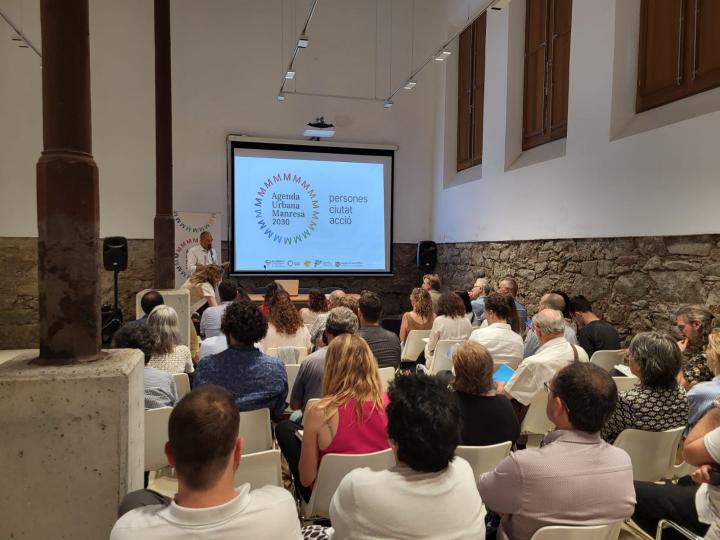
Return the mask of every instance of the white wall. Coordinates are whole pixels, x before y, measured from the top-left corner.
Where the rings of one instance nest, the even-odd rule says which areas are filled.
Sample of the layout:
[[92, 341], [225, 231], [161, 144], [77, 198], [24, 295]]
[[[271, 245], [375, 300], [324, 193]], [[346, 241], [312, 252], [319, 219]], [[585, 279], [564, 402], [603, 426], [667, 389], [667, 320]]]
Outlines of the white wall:
[[[435, 80], [432, 71], [423, 73], [415, 90], [397, 100], [394, 109], [386, 110], [377, 102], [295, 96], [280, 104], [274, 100], [295, 39], [311, 2], [307, 0], [207, 0], [175, 0], [171, 1], [173, 84], [174, 207], [178, 210], [226, 212], [226, 136], [230, 133], [282, 138], [301, 138], [304, 125], [320, 114], [337, 125], [337, 141], [398, 145], [395, 164], [395, 242], [415, 242], [431, 235], [433, 159]], [[92, 0], [90, 14], [93, 129], [93, 152], [99, 168], [101, 201], [101, 235], [122, 235], [132, 238], [151, 238], [153, 234], [155, 166], [153, 4], [146, 0]], [[311, 45], [300, 60], [295, 87], [298, 91], [384, 97], [409, 74], [411, 55], [417, 61], [442, 40], [433, 33], [445, 26], [437, 24], [438, 4], [428, 0], [417, 1], [415, 12], [415, 48], [410, 47], [412, 0], [373, 3], [342, 0], [320, 4], [310, 29]], [[13, 77], [2, 76], [0, 91], [0, 236], [36, 236], [35, 165], [42, 149], [40, 68], [37, 56], [12, 46], [9, 29], [0, 23], [0, 66]], [[37, 0], [0, 0], [0, 7], [11, 14], [39, 44], [39, 10]]]
[[[720, 194], [720, 153], [716, 147], [720, 131], [720, 113], [715, 112], [720, 106], [720, 92], [714, 91], [630, 118], [628, 114], [635, 105], [617, 102], [635, 98], [626, 88], [634, 83], [637, 49], [629, 45], [637, 38], [615, 40], [616, 6], [624, 10], [617, 17], [638, 12], [627, 4], [641, 0], [574, 0], [570, 71], [568, 139], [521, 153], [522, 75], [524, 28], [524, 1], [514, 0], [508, 9], [488, 13], [483, 166], [455, 173], [456, 90], [457, 64], [449, 63], [446, 72], [439, 76], [439, 97], [435, 108], [436, 118], [433, 238], [437, 241], [477, 241], [715, 233], [720, 227], [720, 217], [714, 205]], [[637, 32], [637, 25], [622, 24], [620, 28]]]

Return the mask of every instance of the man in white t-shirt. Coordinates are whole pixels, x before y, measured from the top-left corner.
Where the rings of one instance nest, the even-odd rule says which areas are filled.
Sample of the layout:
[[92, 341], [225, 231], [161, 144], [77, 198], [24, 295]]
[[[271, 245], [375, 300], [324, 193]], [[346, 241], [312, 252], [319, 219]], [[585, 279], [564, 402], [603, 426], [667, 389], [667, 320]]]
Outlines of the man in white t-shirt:
[[390, 386], [387, 410], [389, 439], [398, 464], [388, 470], [374, 471], [368, 468], [355, 469], [344, 477], [332, 499], [329, 512], [332, 525], [329, 536], [333, 540], [365, 540], [381, 538], [406, 539], [424, 538], [449, 540], [485, 537], [484, 512], [471, 467], [463, 458], [453, 456], [460, 441], [461, 416], [458, 403], [454, 396], [436, 377], [419, 375], [398, 377]]
[[145, 540], [172, 540], [194, 539], [207, 536], [216, 539], [259, 538], [288, 539], [297, 540], [302, 538], [294, 500], [288, 491], [276, 486], [267, 486], [251, 491], [248, 483], [235, 488], [234, 475], [241, 458], [242, 441], [239, 435], [239, 414], [231, 395], [220, 386], [204, 385], [186, 395], [171, 412], [168, 428], [169, 441], [165, 448], [169, 464], [176, 469], [178, 480], [178, 492], [172, 501], [155, 492], [142, 490], [128, 494], [121, 505], [119, 518], [111, 531], [110, 540], [127, 540], [141, 538]]

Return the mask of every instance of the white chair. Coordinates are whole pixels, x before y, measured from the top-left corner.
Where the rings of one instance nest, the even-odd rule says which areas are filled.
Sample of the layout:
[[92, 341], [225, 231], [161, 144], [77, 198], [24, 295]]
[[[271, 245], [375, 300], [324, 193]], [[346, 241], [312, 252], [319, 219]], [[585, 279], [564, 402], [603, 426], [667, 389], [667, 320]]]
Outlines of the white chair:
[[330, 502], [339, 484], [346, 474], [355, 469], [365, 467], [378, 471], [387, 469], [395, 465], [395, 459], [391, 448], [382, 451], [366, 454], [326, 454], [321, 461], [310, 499], [307, 503], [301, 500], [301, 514], [305, 519], [328, 518]]
[[548, 397], [548, 392], [541, 390], [536, 395], [531, 402], [524, 418], [521, 424], [521, 434], [528, 436], [528, 446], [539, 446], [545, 435], [555, 427], [553, 423], [547, 418], [546, 412]]
[[308, 353], [307, 348], [303, 347], [294, 347], [289, 346], [285, 347], [268, 348], [267, 355], [281, 359], [286, 364], [300, 364], [307, 355]]
[[472, 467], [474, 478], [477, 478], [481, 474], [494, 470], [495, 468], [510, 452], [512, 445], [512, 441], [507, 441], [498, 444], [486, 446], [458, 446], [456, 450], [456, 455], [466, 460]]
[[630, 390], [634, 388], [639, 382], [639, 378], [635, 376], [631, 376], [627, 377], [623, 376], [612, 377], [617, 386], [618, 392], [622, 392]]
[[433, 357], [432, 365], [430, 367], [430, 373], [434, 375], [442, 371], [448, 371], [452, 369], [452, 364], [450, 356], [450, 350], [454, 345], [462, 343], [467, 340], [439, 340], [436, 345], [435, 351]]
[[178, 401], [183, 398], [186, 394], [190, 392], [190, 384], [188, 375], [185, 373], [177, 373], [179, 374], [174, 374], [174, 378], [176, 387], [177, 397]]
[[656, 533], [656, 540], [662, 540], [662, 534], [665, 529], [672, 528], [686, 538], [690, 540], [703, 540], [703, 537], [697, 535], [685, 528], [669, 520], [662, 519], [658, 523]]
[[533, 535], [530, 540], [617, 540], [619, 535], [622, 522], [612, 523], [612, 524], [592, 526], [548, 526], [538, 529]]
[[164, 408], [149, 409], [144, 411], [144, 430], [145, 434], [144, 453], [144, 471], [151, 471], [161, 469], [169, 466], [164, 450], [166, 442], [168, 441], [168, 423], [170, 415], [172, 411], [172, 407], [162, 407]]
[[239, 486], [245, 483], [249, 483], [252, 489], [257, 489], [266, 485], [270, 485], [282, 487], [281, 454], [280, 449], [273, 449], [260, 452], [248, 454], [243, 454], [240, 462], [238, 468], [235, 473], [235, 486]]
[[632, 462], [634, 480], [653, 482], [673, 477], [675, 459], [679, 441], [686, 426], [683, 426], [664, 431], [654, 432], [632, 429], [627, 429], [621, 432], [614, 442], [614, 446], [621, 448], [629, 454]]
[[298, 374], [300, 366], [300, 364], [285, 364], [286, 374], [287, 372], [288, 386], [288, 397], [291, 392]]
[[590, 360], [590, 362], [604, 369], [609, 372], [613, 369], [615, 365], [624, 363], [624, 350], [601, 350], [594, 352]]
[[401, 355], [401, 361], [415, 362], [422, 351], [423, 353], [425, 346], [423, 339], [429, 338], [430, 330], [411, 330], [408, 334]]
[[243, 446], [242, 451], [243, 455], [255, 453], [273, 449], [273, 439], [271, 426], [269, 409], [259, 409], [257, 410], [240, 412], [240, 422], [239, 433], [243, 440]]
[[387, 391], [389, 383], [394, 379], [395, 372], [395, 368], [391, 367], [385, 367], [379, 369], [379, 373], [383, 391]]

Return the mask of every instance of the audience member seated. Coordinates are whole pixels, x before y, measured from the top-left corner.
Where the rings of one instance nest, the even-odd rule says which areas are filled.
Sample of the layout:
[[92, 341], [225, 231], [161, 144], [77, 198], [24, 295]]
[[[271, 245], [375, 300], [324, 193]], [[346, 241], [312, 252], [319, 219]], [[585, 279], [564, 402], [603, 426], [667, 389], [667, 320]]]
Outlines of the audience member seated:
[[[290, 407], [294, 410], [304, 410], [308, 400], [322, 397], [323, 377], [327, 348], [326, 346], [319, 349], [304, 359], [300, 367], [294, 384], [291, 390]], [[356, 315], [348, 307], [337, 307], [328, 312], [324, 335], [324, 342], [328, 345], [337, 337], [344, 334], [353, 334], [357, 332], [359, 323]]]
[[492, 445], [507, 441], [515, 442], [520, 434], [519, 422], [511, 404], [504, 396], [497, 396], [492, 376], [494, 369], [493, 359], [487, 348], [477, 342], [469, 341], [459, 345], [453, 352], [452, 363], [455, 376], [451, 388], [455, 393], [460, 407], [463, 424], [461, 444], [469, 446], [483, 446]]
[[[550, 309], [564, 312], [565, 308], [565, 302], [562, 296], [556, 293], [547, 293], [541, 297], [538, 307], [538, 311], [545, 309]], [[532, 356], [536, 353], [540, 346], [537, 336], [532, 327], [526, 335], [524, 345], [524, 357]], [[577, 340], [576, 333], [573, 327], [564, 319], [565, 323], [564, 330], [564, 337], [570, 343], [577, 345]]]
[[641, 332], [632, 339], [628, 351], [629, 365], [632, 373], [639, 378], [640, 384], [633, 389], [620, 393], [616, 409], [603, 430], [602, 437], [611, 444], [624, 429], [635, 429], [649, 431], [661, 431], [686, 425], [688, 420], [688, 400], [686, 392], [677, 382], [677, 375], [681, 368], [682, 356], [679, 348], [670, 335], [657, 332]]
[[564, 367], [573, 362], [588, 362], [588, 357], [583, 349], [568, 342], [564, 336], [565, 320], [560, 310], [544, 309], [533, 317], [533, 328], [541, 345], [535, 355], [525, 358], [507, 383], [497, 382], [497, 388], [498, 392], [513, 400], [519, 417], [523, 418], [528, 406], [539, 392], [543, 390], [543, 384], [549, 380]]
[[494, 362], [501, 362], [509, 364], [515, 370], [523, 359], [523, 342], [522, 337], [511, 329], [508, 319], [515, 311], [514, 303], [511, 297], [502, 295], [498, 293], [490, 293], [484, 300], [484, 316], [489, 326], [475, 329], [471, 334], [469, 339], [483, 345], [490, 353]]
[[154, 308], [164, 304], [164, 298], [158, 291], [149, 291], [143, 295], [140, 305], [143, 312], [143, 316], [135, 321], [130, 321], [129, 324], [146, 324], [149, 315]]
[[328, 312], [328, 303], [326, 298], [320, 289], [315, 288], [309, 291], [308, 300], [308, 307], [300, 309], [300, 313], [304, 324], [312, 326], [319, 315]]
[[438, 341], [443, 340], [464, 340], [468, 338], [473, 330], [470, 321], [464, 317], [465, 309], [462, 301], [458, 295], [452, 292], [446, 292], [441, 295], [436, 310], [437, 316], [434, 321], [424, 352], [424, 359], [419, 357], [418, 362], [423, 363], [423, 361], [427, 363], [428, 367], [432, 365], [433, 360]]
[[441, 287], [441, 282], [440, 278], [438, 274], [427, 274], [423, 276], [423, 281], [421, 287], [426, 290], [427, 290], [430, 295], [434, 310], [437, 312], [437, 307], [441, 293], [440, 291]]
[[715, 316], [702, 305], [688, 305], [680, 308], [676, 313], [676, 323], [682, 337], [678, 344], [683, 354], [682, 376], [680, 382], [686, 390], [699, 382], [710, 381], [713, 377], [713, 373], [707, 365], [705, 357], [705, 348], [708, 342], [708, 336], [714, 325]]
[[200, 346], [198, 362], [204, 358], [211, 355], [217, 354], [226, 350], [227, 350], [228, 346], [227, 338], [221, 331], [220, 335], [202, 340]]
[[505, 276], [499, 283], [497, 292], [512, 297], [515, 303], [519, 324], [519, 330], [513, 327], [514, 330], [524, 334], [528, 316], [526, 307], [517, 300], [518, 285], [515, 279], [510, 276]]
[[388, 433], [398, 464], [389, 470], [375, 471], [365, 468], [354, 470], [343, 478], [331, 502], [330, 516], [334, 531], [332, 540], [355, 540], [375, 538], [413, 539], [418, 538], [466, 539], [470, 538], [483, 539], [485, 534], [482, 505], [469, 464], [461, 458], [453, 456], [460, 439], [460, 414], [453, 397], [436, 378], [423, 375], [399, 376], [390, 386], [389, 395], [390, 401], [387, 407]]
[[148, 365], [152, 352], [152, 339], [149, 330], [145, 324], [138, 324], [128, 323], [121, 327], [113, 336], [113, 348], [139, 349], [143, 352], [145, 361], [144, 376], [144, 399], [145, 409], [151, 409], [165, 407], [173, 407], [177, 401], [177, 394], [175, 381], [173, 376], [166, 372], [152, 367]]
[[475, 323], [475, 318], [471, 303], [471, 300], [468, 292], [464, 290], [454, 291], [461, 299], [463, 303], [465, 312], [465, 317], [469, 319], [473, 325]]
[[411, 291], [410, 299], [412, 310], [403, 314], [400, 327], [399, 338], [401, 343], [405, 342], [410, 331], [415, 330], [430, 330], [435, 317], [431, 298], [429, 293], [425, 290], [421, 288], [416, 288]]
[[302, 538], [294, 500], [288, 491], [276, 486], [266, 486], [251, 491], [249, 483], [234, 487], [234, 475], [241, 459], [242, 441], [239, 435], [239, 414], [230, 394], [218, 386], [208, 385], [192, 391], [181, 400], [171, 413], [168, 428], [168, 442], [164, 448], [170, 464], [175, 470], [178, 480], [178, 492], [172, 500], [153, 491], [143, 490], [129, 493], [122, 502], [119, 513], [121, 517], [115, 524], [110, 535], [110, 540], [161, 539], [190, 540], [200, 538], [211, 538], [221, 540], [243, 538], [266, 538], [296, 540]]
[[502, 515], [498, 539], [527, 540], [541, 527], [555, 525], [582, 526], [604, 525], [624, 520], [632, 515], [635, 501], [631, 460], [626, 452], [603, 441], [600, 436], [600, 431], [614, 409], [617, 399], [617, 388], [609, 374], [593, 364], [575, 362], [563, 368], [546, 385], [549, 392], [547, 411], [548, 419], [557, 426], [557, 430], [546, 435], [542, 448], [530, 448], [512, 453], [499, 464], [494, 471], [483, 474], [478, 478], [478, 490], [488, 508]]
[[472, 309], [475, 316], [474, 324], [480, 324], [485, 320], [484, 311], [484, 300], [492, 291], [489, 282], [486, 278], [478, 278], [475, 282], [472, 288], [468, 293], [471, 300]]
[[290, 420], [276, 425], [276, 437], [294, 478], [296, 490], [305, 500], [309, 500], [312, 486], [316, 478], [320, 462], [326, 453], [362, 454], [383, 450], [389, 447], [386, 430], [387, 420], [385, 410], [387, 396], [383, 393], [377, 365], [367, 344], [362, 338], [353, 334], [344, 334], [332, 340], [327, 350], [323, 383], [323, 398], [316, 404], [305, 411], [302, 444], [297, 436], [298, 425]]
[[[318, 314], [313, 324], [310, 329], [311, 338], [314, 346], [318, 347], [318, 348], [322, 346], [322, 337], [325, 327], [326, 319], [329, 311], [336, 307], [340, 307], [340, 301], [345, 295], [344, 291], [340, 290], [336, 290], [327, 295], [327, 306], [328, 312]], [[358, 310], [354, 310], [355, 314]]]
[[304, 347], [309, 352], [311, 348], [311, 342], [310, 333], [303, 323], [300, 314], [291, 301], [288, 294], [283, 291], [277, 295], [270, 307], [269, 320], [267, 334], [259, 344], [260, 351], [267, 352], [270, 348], [291, 347]]
[[367, 342], [377, 362], [379, 367], [389, 367], [398, 368], [400, 363], [401, 347], [398, 335], [381, 327], [379, 322], [382, 314], [382, 301], [378, 295], [370, 291], [363, 291], [359, 299], [358, 314], [360, 322], [360, 328], [356, 333]]
[[207, 304], [210, 308], [218, 305], [215, 295], [215, 289], [221, 281], [223, 276], [223, 267], [215, 265], [207, 265], [193, 274], [182, 284], [180, 288], [189, 290], [190, 296], [190, 309], [191, 313], [197, 312], [201, 308]]
[[262, 313], [267, 317], [270, 312], [270, 307], [274, 302], [279, 293], [286, 292], [284, 288], [280, 284], [275, 281], [272, 281], [266, 286], [265, 291], [263, 303], [259, 307]]
[[200, 334], [207, 338], [216, 336], [220, 334], [221, 319], [224, 312], [229, 304], [237, 299], [238, 291], [237, 283], [234, 280], [228, 279], [221, 282], [218, 286], [218, 293], [220, 300], [220, 304], [216, 306], [210, 307], [203, 311], [200, 323]]
[[229, 348], [223, 352], [206, 357], [198, 364], [198, 368], [194, 381], [194, 388], [206, 384], [215, 384], [225, 387], [232, 395], [236, 405], [242, 412], [265, 408], [269, 408], [271, 417], [276, 420], [281, 417], [286, 405], [285, 400], [288, 392], [287, 373], [281, 360], [265, 355], [253, 346], [267, 334], [268, 322], [257, 307], [250, 301], [240, 301], [228, 305], [222, 320], [222, 332], [227, 336]]
[[577, 339], [579, 344], [587, 353], [590, 358], [597, 350], [617, 350], [621, 349], [621, 344], [619, 334], [613, 325], [601, 319], [592, 311], [590, 302], [584, 296], [580, 295], [572, 298], [570, 305], [570, 310], [573, 319], [578, 326]]
[[[698, 485], [687, 483], [684, 478], [676, 484], [660, 484], [636, 481], [635, 486], [637, 501], [633, 521], [654, 538], [658, 521], [662, 519], [670, 520], [701, 537], [714, 540], [720, 539], [720, 484], [717, 477], [720, 464], [720, 403], [717, 403], [702, 417], [687, 437], [683, 446], [683, 457], [686, 462], [699, 468], [692, 473], [692, 478]], [[662, 539], [684, 539], [684, 537], [670, 529], [663, 533]]]
[[688, 432], [712, 407], [714, 402], [720, 395], [720, 330], [715, 330], [708, 335], [708, 344], [706, 350], [706, 357], [708, 366], [716, 376], [710, 381], [698, 383], [687, 392], [689, 409]]
[[194, 370], [190, 349], [186, 346], [180, 344], [181, 338], [177, 313], [173, 307], [162, 305], [154, 308], [149, 316], [147, 325], [153, 342], [151, 358], [149, 362], [150, 366], [173, 374], [186, 372], [191, 374]]

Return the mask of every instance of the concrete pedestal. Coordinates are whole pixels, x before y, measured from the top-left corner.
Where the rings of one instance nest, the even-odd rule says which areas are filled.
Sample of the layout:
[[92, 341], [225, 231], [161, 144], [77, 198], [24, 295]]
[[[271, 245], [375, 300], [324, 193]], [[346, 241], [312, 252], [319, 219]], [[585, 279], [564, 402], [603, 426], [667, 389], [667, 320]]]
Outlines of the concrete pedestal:
[[2, 467], [2, 488], [0, 492], [0, 538], [29, 539], [106, 539], [116, 519], [117, 505], [127, 492], [142, 487], [144, 406], [143, 399], [143, 354], [137, 350], [114, 350], [106, 352], [100, 361], [62, 366], [38, 366], [29, 362], [38, 355], [37, 351], [22, 351], [15, 357], [0, 364], [0, 463]]

